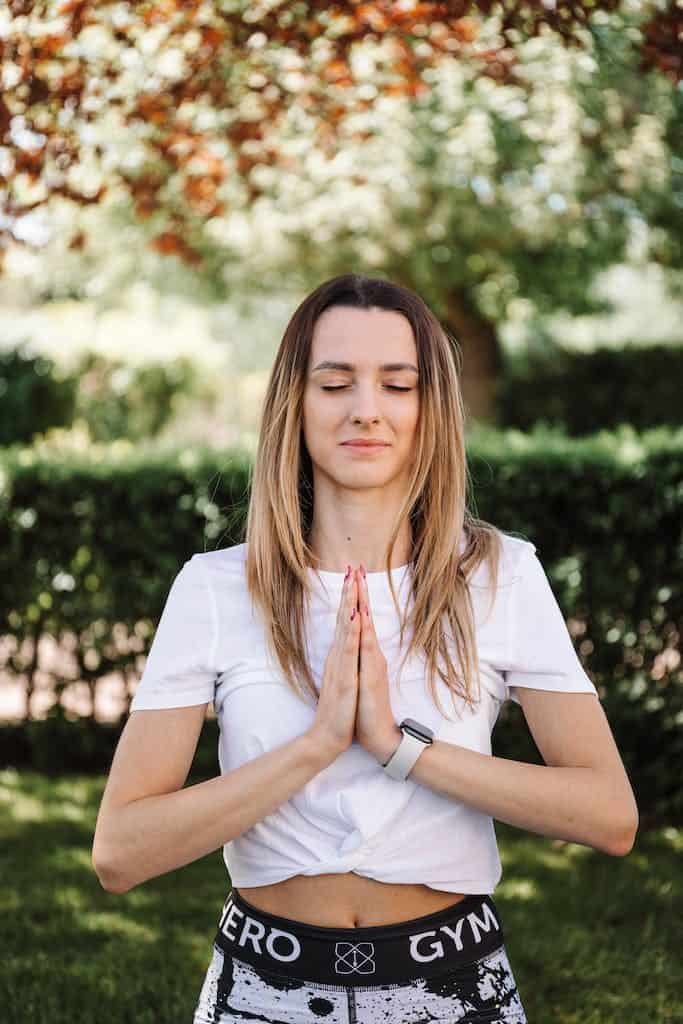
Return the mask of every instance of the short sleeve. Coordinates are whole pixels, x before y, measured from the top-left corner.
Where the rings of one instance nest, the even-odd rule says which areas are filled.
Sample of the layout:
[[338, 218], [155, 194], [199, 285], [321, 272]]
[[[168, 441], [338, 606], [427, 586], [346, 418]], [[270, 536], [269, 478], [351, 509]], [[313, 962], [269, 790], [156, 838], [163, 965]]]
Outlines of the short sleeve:
[[217, 616], [210, 583], [200, 555], [195, 555], [183, 565], [173, 580], [149, 651], [144, 669], [131, 703], [130, 710], [175, 708], [213, 701], [216, 680], [215, 655], [217, 644]]
[[507, 696], [519, 705], [516, 687], [522, 687], [560, 692], [585, 692], [597, 695], [597, 689], [583, 668], [574, 648], [564, 617], [533, 544], [529, 544], [520, 557], [513, 584], [508, 640], [508, 652], [504, 674]]

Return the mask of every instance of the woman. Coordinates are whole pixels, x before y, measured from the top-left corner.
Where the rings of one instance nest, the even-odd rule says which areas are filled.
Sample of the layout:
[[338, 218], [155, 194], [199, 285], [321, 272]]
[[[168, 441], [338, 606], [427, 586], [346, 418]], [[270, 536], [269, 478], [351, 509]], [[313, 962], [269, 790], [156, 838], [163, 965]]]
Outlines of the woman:
[[[220, 916], [212, 956], [196, 1006], [193, 1024], [254, 1019], [275, 1022], [524, 1022], [526, 1017], [507, 955], [500, 916], [491, 896], [502, 874], [492, 819], [622, 856], [631, 848], [638, 820], [633, 793], [594, 687], [574, 651], [565, 623], [533, 545], [469, 514], [463, 408], [454, 345], [417, 295], [383, 280], [346, 274], [322, 284], [300, 304], [284, 333], [267, 388], [244, 543], [191, 557], [173, 582], [109, 777], [97, 823], [92, 859], [104, 888], [119, 893], [222, 848], [232, 885]], [[491, 756], [490, 737], [500, 706], [508, 697], [520, 704], [547, 765], [531, 765]], [[219, 777], [183, 789], [209, 701], [213, 701], [220, 726]]]

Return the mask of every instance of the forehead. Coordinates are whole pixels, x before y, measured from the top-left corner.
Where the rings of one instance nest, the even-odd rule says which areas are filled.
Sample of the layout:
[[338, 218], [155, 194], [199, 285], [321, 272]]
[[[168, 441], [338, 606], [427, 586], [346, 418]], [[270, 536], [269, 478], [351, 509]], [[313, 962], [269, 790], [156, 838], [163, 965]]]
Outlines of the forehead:
[[411, 325], [407, 318], [400, 313], [377, 308], [361, 309], [350, 307], [334, 306], [324, 311], [315, 323], [309, 360], [312, 365], [322, 360], [344, 360], [355, 363], [363, 362], [370, 354], [373, 362], [395, 361], [402, 360], [417, 364], [417, 350]]

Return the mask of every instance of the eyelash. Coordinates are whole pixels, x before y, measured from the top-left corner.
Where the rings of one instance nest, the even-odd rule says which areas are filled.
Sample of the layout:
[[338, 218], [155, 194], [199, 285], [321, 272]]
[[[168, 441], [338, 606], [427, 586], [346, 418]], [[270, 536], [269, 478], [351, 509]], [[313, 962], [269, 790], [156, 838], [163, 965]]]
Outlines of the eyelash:
[[[408, 392], [413, 390], [412, 388], [389, 385], [385, 385], [390, 389], [401, 392]], [[339, 386], [321, 386], [322, 390], [329, 391], [334, 391], [342, 389], [349, 385], [341, 385]]]

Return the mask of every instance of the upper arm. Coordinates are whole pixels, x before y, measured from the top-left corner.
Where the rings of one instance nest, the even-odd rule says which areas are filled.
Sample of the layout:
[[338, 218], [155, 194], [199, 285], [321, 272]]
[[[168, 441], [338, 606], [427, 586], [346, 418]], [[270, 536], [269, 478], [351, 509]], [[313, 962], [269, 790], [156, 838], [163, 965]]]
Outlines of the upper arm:
[[140, 681], [133, 697], [130, 714], [117, 745], [98, 815], [93, 850], [93, 861], [100, 853], [106, 860], [106, 851], [114, 845], [110, 837], [116, 837], [116, 812], [123, 806], [145, 797], [175, 792], [183, 787], [191, 766], [209, 703], [213, 700], [218, 669], [217, 655], [218, 623], [215, 599], [202, 556], [194, 555], [177, 573], [169, 590]]
[[105, 845], [108, 831], [112, 825], [116, 811], [126, 804], [145, 797], [173, 792], [182, 788], [188, 776], [206, 715], [207, 703], [175, 708], [137, 711], [132, 713], [125, 725], [116, 748], [98, 814], [93, 851]]
[[638, 809], [630, 783], [604, 710], [598, 698], [590, 693], [558, 692], [524, 687], [519, 689], [519, 701], [533, 738], [547, 766], [592, 768], [607, 777], [614, 788], [615, 797], [623, 811], [623, 817], [638, 826]]
[[535, 545], [529, 542], [524, 548], [518, 562], [508, 617], [506, 651], [504, 665], [506, 696], [521, 705], [521, 695], [526, 688], [566, 693], [587, 693], [597, 696], [597, 690], [578, 658], [561, 609], [544, 568], [536, 552]]
[[146, 709], [168, 709], [208, 703], [213, 700], [216, 678], [218, 674], [217, 649], [219, 636], [217, 608], [209, 576], [201, 555], [194, 555], [176, 574], [167, 596], [146, 661], [142, 676], [138, 684], [130, 706], [131, 712]]

